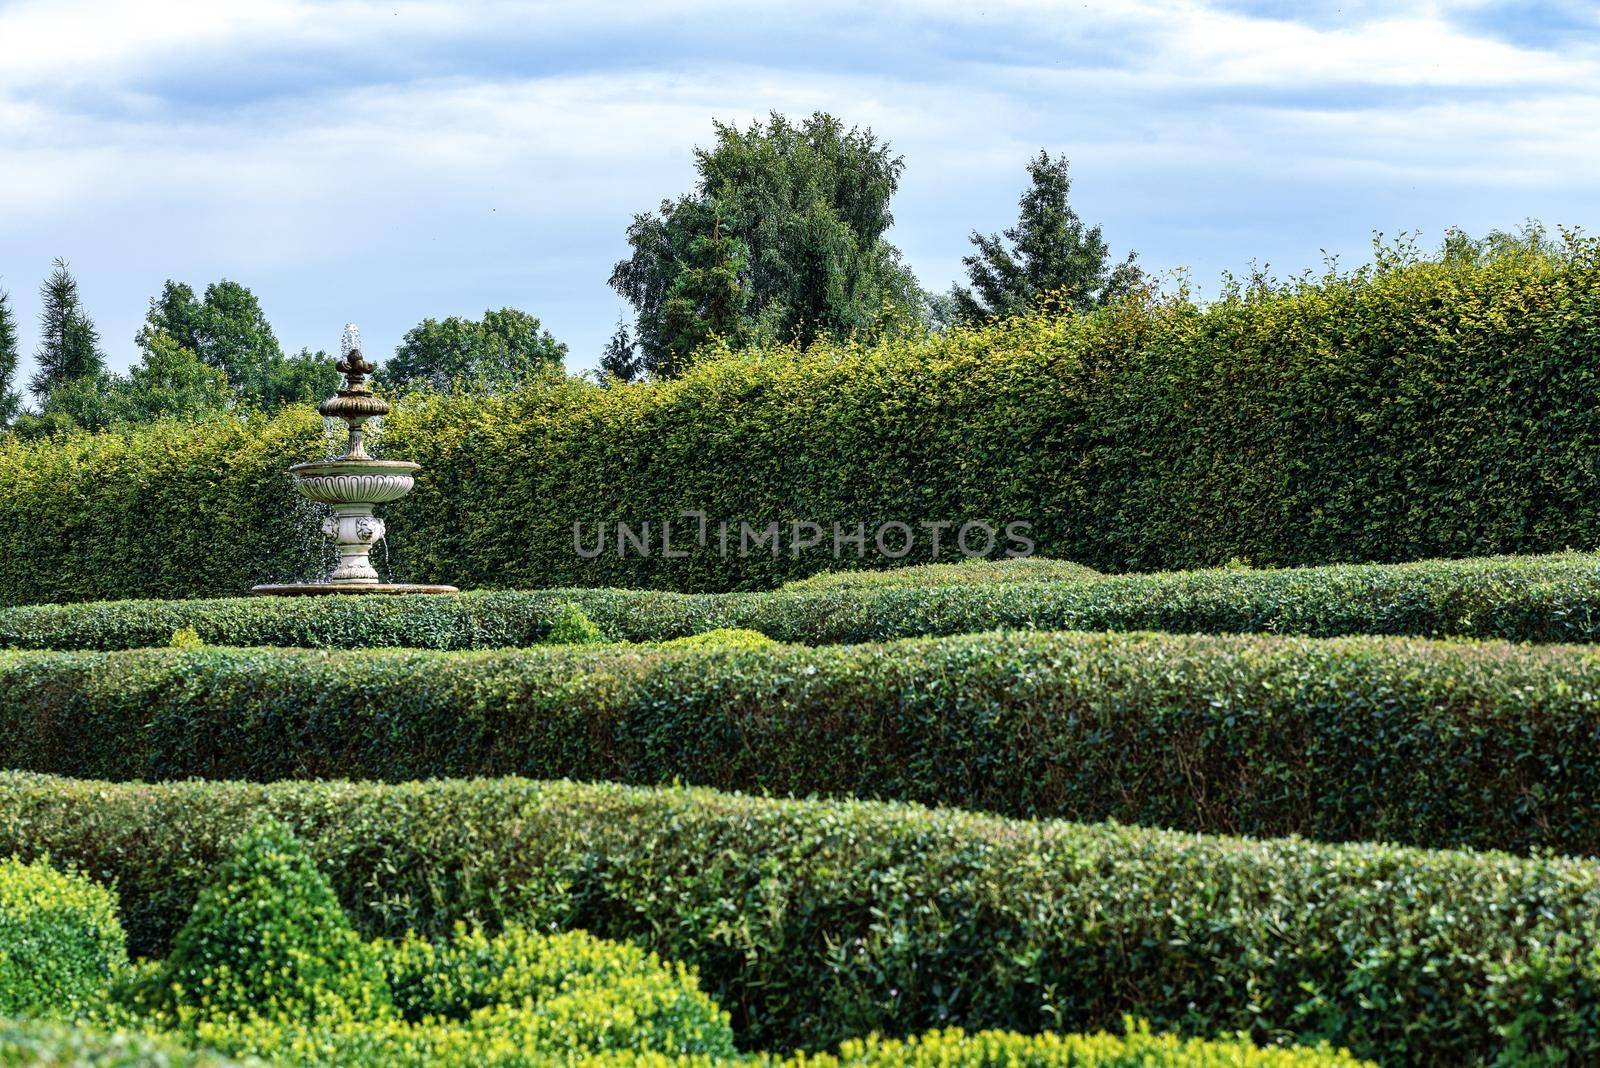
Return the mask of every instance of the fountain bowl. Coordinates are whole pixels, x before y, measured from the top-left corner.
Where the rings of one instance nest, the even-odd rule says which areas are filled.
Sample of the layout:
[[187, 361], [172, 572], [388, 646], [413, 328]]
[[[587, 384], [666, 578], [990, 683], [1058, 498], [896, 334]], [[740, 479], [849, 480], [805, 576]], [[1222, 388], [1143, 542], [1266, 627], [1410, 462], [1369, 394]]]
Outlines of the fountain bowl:
[[412, 594], [429, 595], [453, 594], [461, 592], [455, 586], [435, 584], [362, 582], [322, 582], [271, 584], [253, 586], [252, 593], [258, 596], [302, 596], [362, 594], [369, 595], [408, 595]]
[[328, 505], [375, 504], [391, 502], [404, 496], [414, 488], [414, 476], [422, 466], [408, 460], [342, 459], [297, 464], [290, 467], [298, 492], [308, 499]]

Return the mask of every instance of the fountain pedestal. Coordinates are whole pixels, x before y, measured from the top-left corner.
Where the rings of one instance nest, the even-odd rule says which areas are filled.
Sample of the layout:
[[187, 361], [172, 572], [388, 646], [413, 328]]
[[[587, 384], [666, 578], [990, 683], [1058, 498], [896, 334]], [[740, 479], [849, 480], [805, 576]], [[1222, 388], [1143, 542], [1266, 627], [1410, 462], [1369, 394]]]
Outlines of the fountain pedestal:
[[353, 594], [363, 593], [458, 593], [452, 585], [382, 583], [369, 557], [374, 546], [386, 536], [385, 522], [374, 515], [374, 506], [399, 499], [412, 490], [419, 463], [371, 458], [364, 448], [364, 428], [368, 419], [386, 414], [390, 407], [364, 383], [374, 366], [364, 360], [359, 349], [359, 336], [353, 325], [346, 327], [338, 369], [345, 377], [345, 387], [318, 407], [323, 416], [343, 419], [350, 428], [346, 454], [334, 460], [299, 464], [289, 468], [301, 496], [329, 506], [332, 514], [322, 522], [322, 530], [335, 544], [339, 559], [332, 573], [320, 582], [258, 585], [252, 591], [259, 595]]

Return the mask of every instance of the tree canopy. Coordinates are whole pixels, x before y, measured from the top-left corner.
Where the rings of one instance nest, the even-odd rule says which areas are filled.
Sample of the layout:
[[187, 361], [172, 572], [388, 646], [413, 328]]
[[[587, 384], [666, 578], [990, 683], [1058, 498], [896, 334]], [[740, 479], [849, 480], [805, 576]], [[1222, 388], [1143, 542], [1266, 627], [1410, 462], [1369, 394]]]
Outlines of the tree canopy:
[[381, 367], [376, 377], [380, 383], [391, 388], [426, 387], [444, 391], [456, 388], [497, 388], [514, 386], [548, 370], [560, 370], [568, 348], [543, 329], [539, 318], [510, 307], [486, 312], [478, 321], [451, 316], [442, 320], [426, 319], [407, 333], [392, 358]]
[[886, 304], [919, 305], [922, 294], [894, 246], [883, 239], [894, 218], [888, 208], [904, 167], [903, 160], [869, 130], [846, 127], [830, 114], [817, 113], [797, 125], [775, 112], [766, 123], [755, 122], [747, 129], [718, 122], [713, 147], [696, 150], [697, 189], [635, 218], [627, 231], [632, 254], [615, 266], [609, 282], [635, 308], [640, 364], [650, 374], [667, 377], [682, 371], [699, 347], [715, 336], [733, 344], [762, 339], [794, 340], [804, 345], [822, 335], [870, 334], [883, 323]]
[[168, 279], [160, 295], [152, 299], [145, 324], [135, 339], [141, 348], [149, 352], [154, 336], [165, 333], [183, 348], [195, 354], [201, 362], [222, 372], [235, 397], [247, 403], [270, 407], [269, 400], [275, 391], [270, 377], [275, 364], [283, 360], [281, 347], [255, 296], [245, 285], [224, 279], [206, 286], [203, 299], [197, 299], [192, 287]]
[[963, 258], [971, 288], [955, 286], [952, 296], [958, 318], [975, 321], [1024, 313], [1044, 298], [1081, 312], [1097, 307], [1134, 286], [1141, 276], [1132, 253], [1114, 267], [1100, 226], [1087, 228], [1068, 202], [1071, 185], [1066, 156], [1053, 159], [1043, 150], [1027, 165], [1031, 184], [1019, 200], [1019, 222], [999, 235], [973, 232], [970, 239], [977, 251]]

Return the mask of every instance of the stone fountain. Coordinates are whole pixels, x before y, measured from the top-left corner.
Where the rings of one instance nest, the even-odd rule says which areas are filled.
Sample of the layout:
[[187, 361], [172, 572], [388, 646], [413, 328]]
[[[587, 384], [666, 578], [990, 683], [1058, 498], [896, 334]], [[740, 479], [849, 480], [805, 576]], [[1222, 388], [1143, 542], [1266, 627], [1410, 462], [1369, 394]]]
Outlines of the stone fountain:
[[382, 582], [369, 557], [374, 546], [386, 536], [385, 522], [373, 514], [374, 506], [397, 500], [412, 490], [419, 463], [372, 458], [363, 445], [367, 421], [388, 414], [389, 404], [372, 392], [365, 379], [376, 367], [361, 356], [359, 332], [352, 323], [344, 329], [337, 369], [345, 377], [344, 387], [317, 408], [324, 417], [343, 420], [349, 428], [346, 452], [334, 460], [297, 464], [289, 468], [301, 496], [330, 507], [332, 513], [323, 521], [322, 530], [335, 544], [339, 559], [332, 573], [319, 582], [259, 585], [252, 590], [257, 595], [368, 594], [437, 594], [458, 592], [454, 586]]

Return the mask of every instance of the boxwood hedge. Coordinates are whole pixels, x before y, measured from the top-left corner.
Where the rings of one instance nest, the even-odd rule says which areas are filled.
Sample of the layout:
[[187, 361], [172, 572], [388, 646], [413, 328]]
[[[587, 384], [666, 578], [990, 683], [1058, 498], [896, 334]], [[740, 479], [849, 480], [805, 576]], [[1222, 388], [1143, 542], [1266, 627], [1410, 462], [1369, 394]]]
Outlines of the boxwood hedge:
[[[1217, 565], [1235, 557], [1276, 565], [1593, 548], [1600, 520], [1594, 461], [1600, 454], [1600, 408], [1593, 404], [1600, 361], [1600, 243], [1585, 238], [1559, 253], [1413, 262], [1387, 255], [1376, 270], [1226, 293], [1202, 309], [1182, 298], [1130, 300], [1088, 316], [1030, 318], [930, 336], [726, 355], [704, 361], [675, 381], [611, 387], [560, 377], [495, 397], [425, 397], [398, 404], [382, 428], [385, 453], [425, 464], [416, 492], [387, 507], [394, 577], [475, 587], [601, 585], [697, 590], [760, 589], [835, 566], [831, 533], [893, 522], [1028, 522], [1039, 553], [1114, 572]], [[308, 408], [265, 419], [149, 428], [0, 448], [0, 603], [242, 594], [254, 583], [285, 580], [315, 568], [316, 525], [296, 513], [285, 467], [327, 452], [321, 424]], [[661, 552], [661, 524], [677, 522], [676, 545], [698, 524], [683, 512], [706, 512], [708, 524], [816, 523], [829, 539], [813, 552]], [[574, 524], [585, 523], [584, 544], [616, 522], [651, 525], [651, 555], [616, 551], [616, 535], [592, 558], [576, 551]], [[901, 562], [933, 560], [930, 533]]]
[[10, 857], [0, 861], [0, 1016], [70, 1016], [103, 1006], [109, 984], [128, 964], [124, 934], [117, 917], [114, 894], [77, 873], [57, 870], [44, 858], [28, 865]]
[[1231, 569], [1119, 576], [1068, 582], [1032, 582], [922, 587], [841, 585], [813, 590], [702, 594], [596, 589], [484, 592], [442, 597], [326, 597], [104, 602], [0, 608], [0, 648], [111, 649], [170, 644], [180, 630], [212, 644], [317, 647], [403, 646], [450, 649], [525, 646], [546, 641], [569, 604], [575, 604], [613, 640], [661, 641], [723, 628], [756, 630], [780, 641], [820, 644], [964, 633], [1000, 628], [1294, 633], [1318, 636], [1365, 634], [1478, 637], [1540, 642], [1600, 640], [1600, 555], [1553, 555], [1270, 570]]
[[210, 1051], [191, 1051], [175, 1040], [122, 1030], [107, 1030], [38, 1019], [0, 1020], [0, 1066], [7, 1068], [265, 1068], [265, 1063], [255, 1059], [238, 1060]]
[[[837, 1054], [736, 1058], [611, 1052], [587, 1056], [572, 1054], [548, 1058], [546, 1063], [564, 1068], [920, 1068], [935, 1064], [949, 1068], [1221, 1068], [1363, 1068], [1363, 1063], [1341, 1052], [1303, 1047], [1259, 1048], [1244, 1039], [1209, 1041], [1134, 1030], [1127, 1034], [1062, 1035], [1050, 1033], [1034, 1036], [992, 1031], [968, 1035], [952, 1027], [906, 1040], [865, 1039], [845, 1042]], [[0, 1066], [7, 1068], [263, 1068], [272, 1063], [256, 1059], [236, 1060], [208, 1051], [190, 1051], [171, 1041], [150, 1036], [35, 1021], [0, 1021]], [[504, 1061], [526, 1066], [530, 1061], [516, 1049], [463, 1046], [448, 1057], [428, 1049], [430, 1068], [479, 1068]], [[340, 1060], [345, 1068], [354, 1063], [387, 1064], [391, 1062]], [[303, 1056], [285, 1063], [305, 1064]]]
[[573, 928], [642, 945], [698, 968], [705, 989], [730, 1011], [746, 1048], [821, 1048], [875, 1030], [902, 1035], [944, 1025], [1029, 1031], [1115, 1028], [1127, 1012], [1190, 1034], [1247, 1031], [1259, 1040], [1325, 1039], [1388, 1065], [1591, 1061], [1600, 1055], [1600, 867], [1562, 858], [1224, 838], [1105, 825], [1020, 821], [905, 805], [770, 800], [711, 792], [501, 779], [392, 785], [337, 783], [118, 785], [5, 772], [0, 778], [0, 850], [69, 859], [119, 886], [131, 946], [144, 953], [164, 948], [236, 835], [266, 814], [294, 827], [356, 923], [370, 934], [441, 933], [461, 919]]
[[0, 654], [0, 766], [94, 778], [378, 779], [512, 774], [653, 784], [681, 781], [724, 789], [920, 801], [1028, 816], [1115, 820], [1212, 832], [1278, 835], [1600, 855], [1600, 655], [1592, 648], [1392, 639], [1009, 633], [817, 649], [795, 646], [612, 647], [469, 653], [236, 649]]

